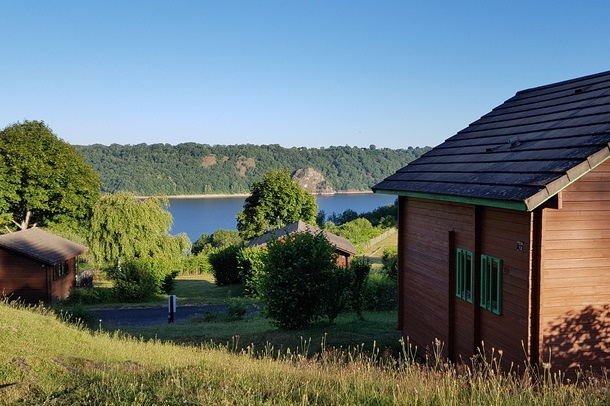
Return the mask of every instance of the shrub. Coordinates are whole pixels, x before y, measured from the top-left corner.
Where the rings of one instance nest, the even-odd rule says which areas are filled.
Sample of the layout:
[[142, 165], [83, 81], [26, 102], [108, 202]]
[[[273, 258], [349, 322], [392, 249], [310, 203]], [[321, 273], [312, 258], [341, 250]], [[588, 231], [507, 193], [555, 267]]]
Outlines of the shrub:
[[267, 251], [262, 247], [253, 247], [251, 248], [244, 248], [240, 250], [237, 256], [238, 266], [239, 271], [244, 284], [246, 294], [251, 297], [258, 297], [262, 278], [264, 274], [264, 269]]
[[209, 261], [211, 265], [215, 279], [215, 283], [220, 286], [241, 283], [242, 281], [239, 268], [238, 267], [238, 261], [237, 257], [240, 250], [241, 249], [239, 245], [232, 245], [209, 254]]
[[126, 261], [117, 266], [111, 273], [111, 277], [115, 283], [113, 290], [118, 300], [130, 302], [145, 301], [160, 293], [170, 293], [174, 286], [174, 280], [179, 271], [172, 269], [173, 261], [165, 258], [141, 258]]
[[359, 257], [353, 259], [350, 265], [350, 271], [352, 272], [353, 276], [352, 282], [350, 287], [351, 293], [351, 304], [353, 309], [357, 314], [359, 318], [362, 318], [362, 314], [365, 289], [369, 274], [371, 270], [371, 263], [369, 259], [365, 257]]
[[383, 233], [384, 229], [373, 227], [370, 221], [364, 218], [359, 218], [348, 222], [339, 226], [336, 226], [331, 223], [327, 223], [325, 230], [350, 240], [354, 244], [361, 244]]
[[238, 298], [230, 298], [228, 301], [228, 307], [227, 316], [229, 320], [242, 320], [246, 313], [248, 309], [246, 303], [242, 299]]
[[398, 252], [397, 248], [388, 248], [383, 251], [382, 257], [382, 268], [385, 275], [392, 279], [397, 280], [398, 276]]
[[326, 293], [325, 285], [336, 266], [335, 259], [335, 248], [322, 234], [298, 233], [281, 240], [277, 239], [269, 242], [267, 247], [268, 251], [261, 285], [260, 293], [264, 306], [266, 315], [274, 320], [274, 324], [282, 328], [294, 329], [302, 327], [321, 316], [324, 310], [323, 300]]
[[191, 247], [191, 254], [196, 255], [202, 253], [206, 254], [212, 252], [216, 249], [221, 248], [225, 248], [231, 245], [239, 245], [243, 244], [243, 240], [240, 236], [238, 230], [229, 230], [219, 229], [210, 235], [206, 234], [201, 235]]
[[324, 313], [328, 318], [329, 322], [333, 323], [336, 318], [349, 304], [351, 296], [351, 290], [350, 288], [353, 284], [354, 278], [352, 270], [341, 267], [335, 267], [335, 269], [329, 273], [326, 283], [324, 297], [322, 298]]
[[175, 286], [175, 280], [176, 276], [180, 273], [177, 271], [173, 271], [169, 274], [165, 275], [165, 276], [162, 282], [160, 290], [161, 290], [161, 293], [169, 294], [170, 293], [174, 290]]
[[119, 301], [132, 302], [144, 301], [152, 298], [158, 289], [155, 276], [142, 266], [142, 261], [136, 260], [130, 260], [118, 265], [112, 276], [114, 280], [113, 292]]
[[378, 272], [372, 272], [369, 276], [364, 290], [363, 299], [363, 306], [365, 310], [376, 311], [383, 311], [396, 310], [398, 307], [398, 289], [396, 280], [390, 278]]
[[66, 304], [81, 304], [85, 305], [89, 304], [104, 303], [113, 301], [112, 290], [108, 288], [94, 287], [90, 288], [74, 288], [68, 297], [65, 301]]

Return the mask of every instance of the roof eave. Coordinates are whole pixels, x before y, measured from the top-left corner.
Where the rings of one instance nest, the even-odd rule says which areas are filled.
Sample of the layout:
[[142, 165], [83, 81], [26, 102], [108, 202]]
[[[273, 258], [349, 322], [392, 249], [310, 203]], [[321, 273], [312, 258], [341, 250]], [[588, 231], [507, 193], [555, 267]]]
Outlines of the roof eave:
[[528, 210], [525, 202], [517, 201], [499, 200], [453, 195], [417, 192], [390, 190], [378, 189], [374, 189], [375, 193], [385, 194], [409, 197], [452, 202], [485, 206], [502, 208], [522, 211], [526, 211]]
[[588, 173], [610, 158], [610, 143], [603, 148], [590, 156], [584, 161], [568, 170], [566, 174], [552, 182], [546, 185], [545, 189], [532, 196], [525, 201], [528, 211], [532, 211]]

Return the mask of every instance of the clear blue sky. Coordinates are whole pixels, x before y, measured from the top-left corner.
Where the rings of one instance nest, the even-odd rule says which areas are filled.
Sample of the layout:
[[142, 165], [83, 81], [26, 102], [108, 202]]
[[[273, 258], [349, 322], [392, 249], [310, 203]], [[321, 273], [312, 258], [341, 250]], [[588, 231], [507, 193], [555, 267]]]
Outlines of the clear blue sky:
[[59, 137], [72, 144], [121, 144], [194, 142], [212, 144], [272, 144], [313, 147], [340, 145], [402, 148], [438, 144], [522, 89], [610, 70], [610, 1], [492, 1], [334, 1], [231, 1], [155, 1], [115, 0], [94, 1], [0, 0], [0, 128], [26, 119], [45, 121]]

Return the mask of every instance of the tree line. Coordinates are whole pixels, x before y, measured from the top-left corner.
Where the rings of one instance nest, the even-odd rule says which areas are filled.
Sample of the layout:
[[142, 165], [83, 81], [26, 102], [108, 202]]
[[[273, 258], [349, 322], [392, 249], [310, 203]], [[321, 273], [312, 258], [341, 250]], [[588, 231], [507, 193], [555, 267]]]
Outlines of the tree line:
[[[396, 223], [395, 206], [380, 208], [363, 218], [349, 211], [326, 219], [326, 215], [318, 211], [314, 196], [306, 191], [293, 179], [288, 169], [272, 169], [262, 175], [262, 180], [253, 182], [248, 190], [250, 194], [238, 216], [238, 232], [219, 230], [211, 236], [204, 235], [192, 246], [185, 234], [173, 236], [168, 233], [173, 219], [167, 208], [167, 198], [159, 197], [138, 198], [131, 192], [100, 193], [101, 182], [98, 175], [75, 148], [57, 137], [43, 121], [27, 121], [5, 127], [0, 133], [0, 233], [39, 226], [88, 245], [93, 266], [103, 270], [114, 283], [110, 296], [104, 299], [100, 289], [75, 290], [69, 298], [75, 303], [99, 302], [107, 299], [125, 302], [135, 302], [171, 292], [177, 273], [201, 272], [211, 267], [217, 284], [243, 283], [251, 297], [262, 297], [267, 312], [281, 327], [296, 328], [324, 315], [331, 321], [348, 305], [358, 312], [362, 309], [363, 282], [370, 269], [370, 264], [357, 262], [348, 270], [336, 267], [335, 248], [322, 234], [301, 236], [282, 244], [269, 243], [269, 250], [246, 248], [247, 240], [299, 220], [314, 223], [355, 242], [359, 238], [368, 238]], [[282, 311], [286, 298], [299, 305], [300, 313]], [[291, 276], [288, 286], [275, 283], [293, 271], [305, 281]], [[211, 167], [222, 161], [207, 155], [203, 166]], [[256, 160], [243, 157], [238, 161], [249, 168], [254, 168]], [[290, 296], [289, 292], [298, 292], [297, 297]]]
[[76, 146], [77, 150], [100, 176], [102, 184], [101, 192], [128, 191], [138, 195], [227, 194], [248, 193], [251, 186], [270, 170], [278, 168], [293, 171], [310, 166], [320, 172], [335, 191], [366, 190], [429, 150], [429, 147], [410, 147], [402, 149], [377, 148], [373, 145], [367, 148], [344, 146], [334, 146], [323, 148], [286, 148], [279, 145], [212, 145], [193, 143], [183, 143], [178, 145], [162, 144], [113, 145], [108, 146], [97, 144], [85, 146]]

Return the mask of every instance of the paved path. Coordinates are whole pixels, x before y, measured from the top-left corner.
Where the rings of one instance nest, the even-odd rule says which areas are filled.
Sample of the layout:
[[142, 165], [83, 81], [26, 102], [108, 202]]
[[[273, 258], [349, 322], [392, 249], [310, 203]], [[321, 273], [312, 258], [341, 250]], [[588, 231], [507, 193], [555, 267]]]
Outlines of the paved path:
[[[168, 311], [167, 307], [161, 307], [159, 308], [132, 308], [110, 309], [99, 309], [93, 311], [97, 318], [101, 320], [102, 325], [123, 326], [147, 326], [168, 323]], [[202, 305], [200, 306], [177, 306], [174, 318], [175, 321], [185, 320], [196, 315], [204, 315], [209, 312], [227, 312], [227, 305]]]

